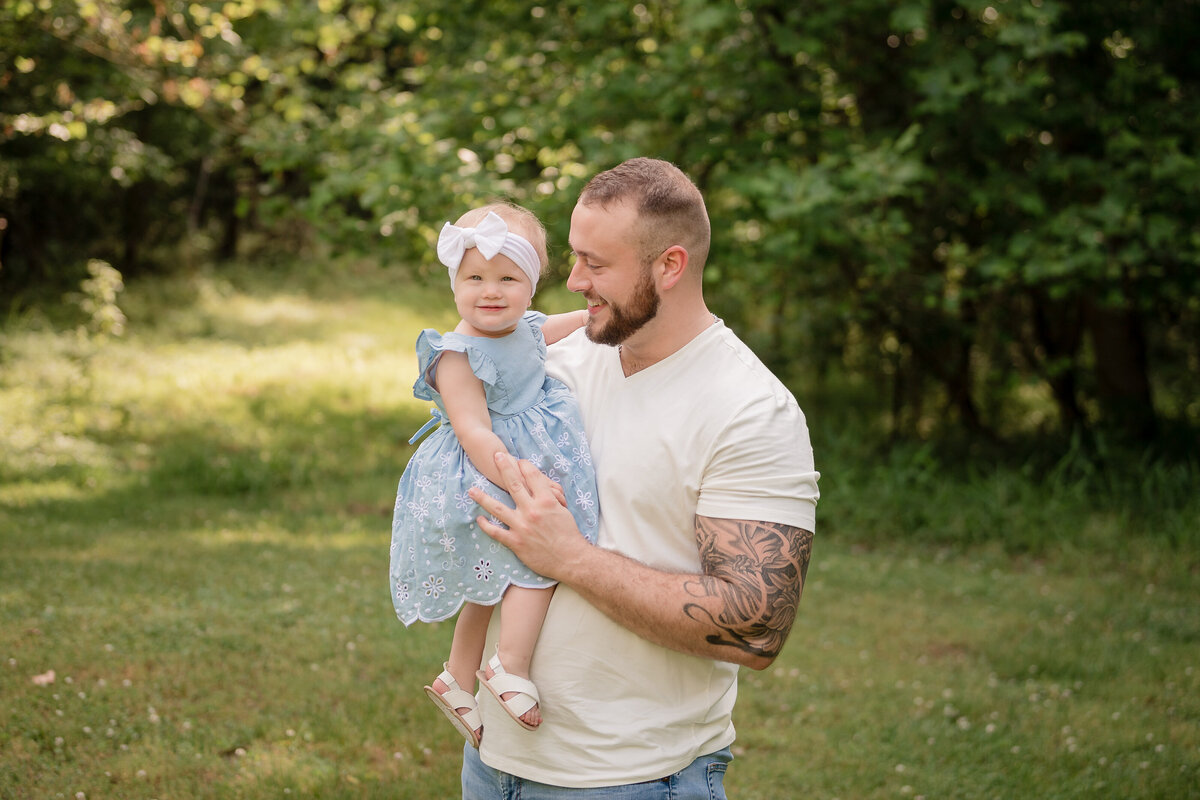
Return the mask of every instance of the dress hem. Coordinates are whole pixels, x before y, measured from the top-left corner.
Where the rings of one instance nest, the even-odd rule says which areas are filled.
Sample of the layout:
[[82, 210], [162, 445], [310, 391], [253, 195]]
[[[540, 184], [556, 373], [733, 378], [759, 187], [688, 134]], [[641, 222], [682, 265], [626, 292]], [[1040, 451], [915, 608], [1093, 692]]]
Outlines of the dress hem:
[[442, 615], [428, 617], [418, 612], [413, 614], [403, 615], [397, 612], [397, 617], [407, 628], [418, 622], [427, 623], [442, 622], [456, 616], [462, 609], [463, 605], [469, 602], [488, 607], [498, 605], [509, 588], [514, 586], [527, 589], [551, 589], [558, 585], [557, 581], [536, 584], [509, 579], [496, 597], [485, 601], [471, 599], [465, 596], [460, 598], [452, 610]]

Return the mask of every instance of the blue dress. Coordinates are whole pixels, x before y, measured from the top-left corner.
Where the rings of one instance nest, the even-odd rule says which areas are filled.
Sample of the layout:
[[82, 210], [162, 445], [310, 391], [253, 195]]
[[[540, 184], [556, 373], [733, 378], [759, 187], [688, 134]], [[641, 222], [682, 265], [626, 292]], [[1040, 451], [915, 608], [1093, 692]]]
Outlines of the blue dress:
[[399, 482], [392, 526], [390, 585], [396, 614], [405, 625], [449, 619], [468, 601], [483, 605], [497, 604], [508, 585], [540, 589], [556, 583], [531, 571], [509, 550], [480, 530], [474, 519], [485, 512], [466, 493], [474, 485], [512, 507], [511, 498], [472, 466], [445, 415], [442, 398], [428, 381], [443, 351], [465, 352], [473, 373], [483, 381], [493, 429], [512, 455], [529, 461], [562, 486], [577, 525], [588, 541], [596, 541], [599, 521], [596, 479], [577, 401], [565, 385], [545, 373], [546, 345], [540, 329], [547, 315], [528, 311], [511, 334], [497, 339], [423, 330], [416, 343], [420, 375], [414, 385], [414, 396], [435, 402], [434, 421], [443, 423], [416, 449]]

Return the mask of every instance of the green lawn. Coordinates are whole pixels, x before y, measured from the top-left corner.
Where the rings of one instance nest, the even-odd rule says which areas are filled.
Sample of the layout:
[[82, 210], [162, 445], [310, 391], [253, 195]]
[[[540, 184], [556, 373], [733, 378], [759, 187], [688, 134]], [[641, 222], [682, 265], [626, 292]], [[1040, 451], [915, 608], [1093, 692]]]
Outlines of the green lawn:
[[[446, 657], [451, 625], [404, 627], [392, 615], [386, 584], [391, 506], [411, 435], [428, 414], [411, 396], [416, 330], [449, 325], [452, 308], [444, 288], [418, 289], [367, 264], [348, 264], [329, 282], [321, 273], [244, 268], [134, 286], [118, 299], [130, 319], [125, 336], [105, 342], [78, 336], [62, 315], [25, 314], [0, 334], [0, 605], [0, 798], [439, 798], [456, 796], [461, 740], [420, 691]], [[743, 675], [731, 798], [1179, 798], [1200, 796], [1200, 615], [1195, 474], [1152, 465], [1136, 473], [1138, 510], [1098, 499], [1069, 476], [1044, 481], [1006, 467], [960, 474], [911, 449], [874, 461], [855, 439], [839, 402], [796, 387], [813, 429], [824, 493], [814, 557], [798, 623], [782, 657], [767, 671]]]

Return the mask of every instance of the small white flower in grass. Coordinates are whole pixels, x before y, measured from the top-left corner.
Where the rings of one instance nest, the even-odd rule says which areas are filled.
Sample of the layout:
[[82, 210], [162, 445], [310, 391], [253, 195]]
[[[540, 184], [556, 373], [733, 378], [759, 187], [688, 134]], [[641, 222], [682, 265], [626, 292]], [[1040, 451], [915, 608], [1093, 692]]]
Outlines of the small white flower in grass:
[[894, 770], [899, 774], [903, 774], [906, 770], [905, 764], [896, 764]]
[[1011, 753], [1015, 755], [1020, 753], [1021, 749], [1020, 746], [1013, 746], [1010, 750]]

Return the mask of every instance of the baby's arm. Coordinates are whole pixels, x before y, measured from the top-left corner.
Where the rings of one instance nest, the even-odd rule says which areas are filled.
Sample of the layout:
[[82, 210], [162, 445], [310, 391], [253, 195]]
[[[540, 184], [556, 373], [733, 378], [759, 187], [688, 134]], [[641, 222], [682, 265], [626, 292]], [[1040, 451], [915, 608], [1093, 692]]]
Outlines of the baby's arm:
[[588, 315], [587, 310], [581, 310], [548, 316], [542, 327], [543, 336], [547, 344], [553, 344], [586, 324]]
[[459, 441], [471, 462], [484, 476], [494, 483], [499, 484], [501, 477], [495, 462], [495, 454], [499, 452], [508, 453], [507, 448], [492, 429], [483, 383], [472, 371], [466, 354], [454, 351], [444, 351], [438, 362], [436, 377], [437, 391], [441, 394], [447, 415]]

